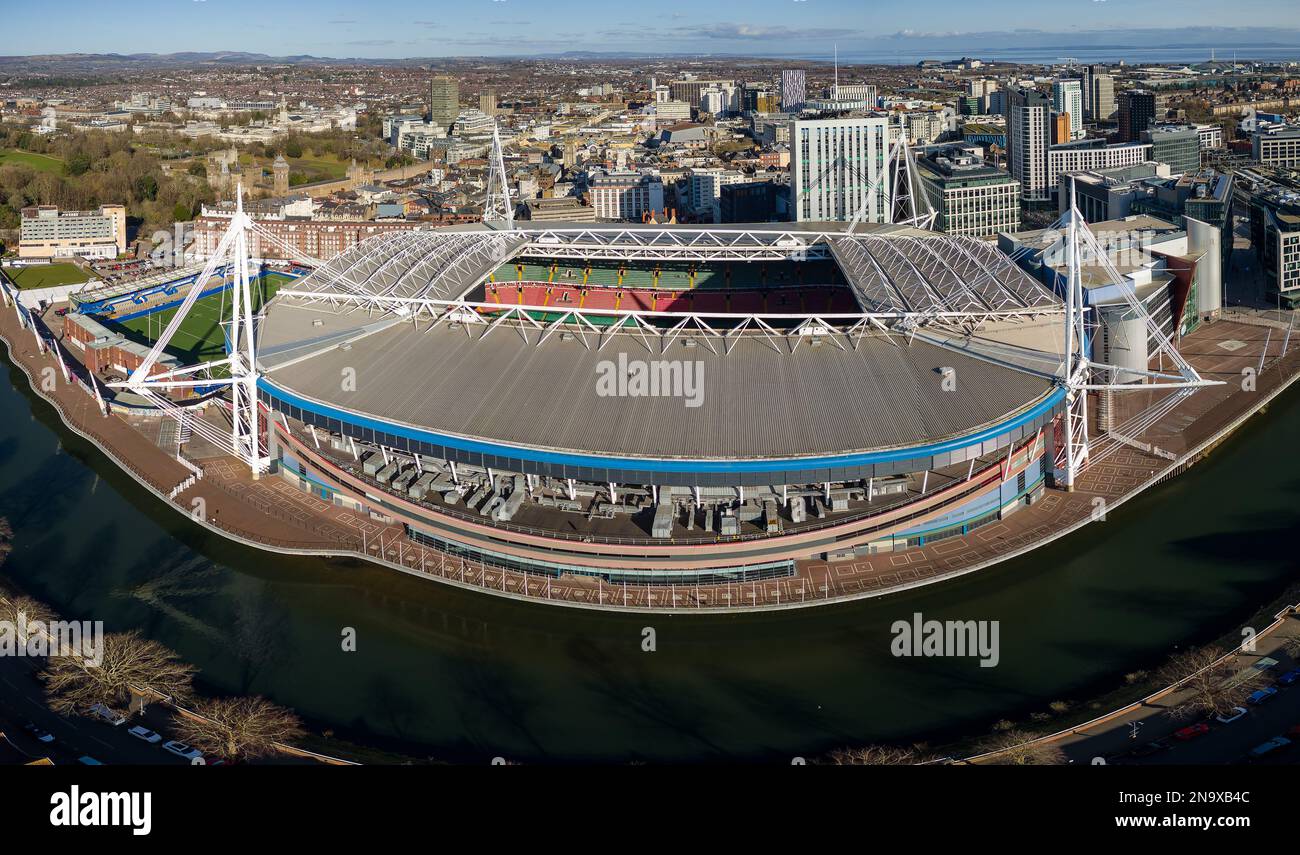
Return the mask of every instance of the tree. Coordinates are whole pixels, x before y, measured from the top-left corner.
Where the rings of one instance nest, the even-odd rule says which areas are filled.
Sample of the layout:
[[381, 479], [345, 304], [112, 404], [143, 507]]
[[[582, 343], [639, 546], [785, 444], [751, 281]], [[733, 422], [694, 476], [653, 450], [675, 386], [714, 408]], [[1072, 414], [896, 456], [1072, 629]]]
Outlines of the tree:
[[91, 158], [85, 153], [78, 152], [70, 157], [65, 163], [66, 172], [70, 175], [75, 176], [80, 176], [89, 171], [92, 163]]
[[52, 656], [41, 674], [50, 708], [65, 715], [80, 712], [97, 703], [116, 709], [125, 709], [129, 706], [132, 688], [153, 690], [180, 702], [192, 697], [192, 679], [196, 669], [180, 660], [175, 652], [152, 640], [144, 638], [136, 631], [104, 635], [102, 642], [102, 661], [93, 666], [76, 656]]
[[292, 711], [259, 697], [208, 698], [198, 702], [194, 710], [201, 719], [180, 715], [174, 720], [178, 738], [207, 754], [230, 760], [246, 760], [270, 755], [276, 751], [274, 743], [290, 743], [302, 737], [305, 732], [299, 719]]
[[1058, 744], [1039, 741], [1036, 734], [1017, 728], [1011, 728], [991, 737], [982, 744], [983, 752], [998, 754], [988, 762], [993, 765], [1064, 765], [1068, 760]]
[[158, 192], [158, 183], [156, 178], [152, 175], [147, 173], [140, 176], [135, 180], [133, 188], [137, 199], [144, 200], [152, 200], [156, 199]]
[[1259, 687], [1261, 680], [1259, 673], [1251, 669], [1237, 673], [1232, 658], [1222, 661], [1225, 652], [1216, 647], [1209, 646], [1181, 652], [1173, 656], [1156, 674], [1162, 684], [1173, 686], [1186, 696], [1165, 711], [1173, 718], [1184, 719], [1221, 715], [1242, 704], [1251, 693]]
[[296, 159], [301, 158], [303, 154], [302, 143], [295, 138], [290, 138], [285, 143], [283, 147], [283, 152], [286, 158]]
[[918, 765], [930, 759], [927, 752], [922, 751], [919, 746], [906, 747], [883, 745], [870, 745], [858, 748], [837, 749], [828, 755], [828, 762], [833, 765], [884, 765], [888, 766], [909, 765]]
[[207, 177], [207, 169], [205, 164], [201, 161], [197, 161], [190, 164], [187, 170], [188, 174], [198, 177], [205, 178]]
[[191, 209], [185, 204], [178, 202], [173, 209], [173, 218], [176, 222], [180, 222], [189, 220], [191, 216]]

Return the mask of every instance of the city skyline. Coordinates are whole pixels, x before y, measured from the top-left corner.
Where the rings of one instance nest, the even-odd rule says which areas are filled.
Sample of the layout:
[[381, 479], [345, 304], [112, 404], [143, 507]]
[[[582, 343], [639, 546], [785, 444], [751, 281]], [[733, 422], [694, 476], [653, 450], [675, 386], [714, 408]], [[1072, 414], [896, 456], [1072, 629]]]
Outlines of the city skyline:
[[[582, 51], [622, 53], [684, 53], [829, 58], [834, 43], [844, 58], [914, 54], [918, 52], [969, 53], [1007, 51], [1006, 36], [1015, 36], [1015, 49], [1159, 50], [1163, 46], [1241, 49], [1300, 50], [1300, 16], [1281, 0], [1247, 0], [1234, 6], [1234, 20], [1247, 26], [1220, 27], [1221, 7], [1205, 0], [1183, 4], [1176, 22], [1159, 3], [1109, 0], [1051, 0], [1028, 7], [1005, 0], [974, 6], [943, 0], [924, 9], [869, 8], [846, 0], [759, 0], [747, 5], [743, 22], [725, 11], [705, 12], [680, 0], [659, 4], [654, 19], [642, 20], [621, 11], [593, 17], [590, 6], [571, 0], [543, 4], [529, 0], [478, 0], [465, 4], [422, 4], [403, 0], [387, 5], [381, 18], [340, 0], [314, 5], [309, 19], [298, 6], [283, 2], [255, 3], [250, 0], [153, 1], [140, 4], [138, 14], [126, 20], [100, 4], [74, 0], [64, 5], [69, 20], [80, 21], [80, 27], [52, 30], [39, 7], [12, 9], [6, 22], [21, 55], [64, 53], [166, 53], [190, 51], [246, 51], [276, 57], [306, 54], [323, 57], [389, 59], [452, 56], [526, 56]], [[999, 28], [997, 22], [1015, 22], [1015, 27]]]

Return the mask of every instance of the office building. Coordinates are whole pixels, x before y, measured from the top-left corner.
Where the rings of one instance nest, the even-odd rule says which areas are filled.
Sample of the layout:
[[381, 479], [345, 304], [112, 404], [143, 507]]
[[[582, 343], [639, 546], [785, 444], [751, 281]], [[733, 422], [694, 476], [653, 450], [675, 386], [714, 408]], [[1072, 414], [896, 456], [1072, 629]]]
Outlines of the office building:
[[1143, 141], [1152, 144], [1150, 159], [1168, 165], [1173, 173], [1178, 174], [1194, 172], [1200, 168], [1200, 136], [1196, 127], [1189, 125], [1156, 125], [1143, 132]]
[[1271, 188], [1252, 196], [1250, 212], [1251, 228], [1251, 241], [1263, 270], [1268, 294], [1279, 301], [1284, 307], [1293, 308], [1300, 304], [1300, 194], [1279, 188]]
[[938, 215], [935, 225], [937, 231], [983, 238], [1007, 231], [1018, 231], [1021, 223], [1020, 184], [1006, 171], [985, 165], [980, 147], [968, 145], [950, 145], [933, 148], [917, 160], [918, 173], [924, 192]]
[[60, 211], [55, 205], [40, 205], [21, 209], [19, 257], [25, 259], [65, 258], [76, 257], [95, 259], [112, 259], [126, 252], [126, 208], [121, 205], [103, 205], [95, 211]]
[[1277, 167], [1292, 168], [1300, 167], [1300, 127], [1292, 126], [1274, 126], [1269, 128], [1255, 131], [1252, 135], [1252, 159], [1263, 164]]
[[1156, 111], [1155, 96], [1153, 92], [1144, 90], [1131, 90], [1120, 93], [1117, 107], [1120, 142], [1136, 142], [1142, 140], [1142, 135], [1156, 119]]
[[480, 93], [479, 98], [479, 111], [488, 116], [492, 117], [498, 114], [497, 94], [494, 87], [489, 87]]
[[748, 181], [722, 185], [719, 189], [719, 223], [760, 223], [786, 220], [786, 205], [788, 186], [769, 181]]
[[628, 221], [638, 221], [649, 215], [656, 215], [664, 212], [664, 186], [660, 176], [648, 173], [628, 172], [609, 172], [595, 175], [588, 182], [592, 205], [597, 220]]
[[460, 113], [458, 84], [455, 78], [445, 75], [438, 75], [431, 78], [430, 89], [430, 123], [450, 131]]
[[850, 221], [861, 211], [866, 222], [885, 222], [889, 219], [886, 202], [887, 184], [883, 177], [887, 144], [887, 123], [884, 117], [851, 117], [845, 118], [794, 120], [790, 123], [793, 219], [797, 221]]

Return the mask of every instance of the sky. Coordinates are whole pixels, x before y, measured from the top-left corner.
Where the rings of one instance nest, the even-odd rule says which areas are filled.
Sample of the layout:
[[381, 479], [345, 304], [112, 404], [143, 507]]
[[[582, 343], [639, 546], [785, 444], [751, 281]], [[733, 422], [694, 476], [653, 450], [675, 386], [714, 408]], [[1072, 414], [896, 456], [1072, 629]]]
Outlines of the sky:
[[[385, 0], [377, 3], [333, 0], [134, 0], [128, 5], [102, 0], [55, 0], [49, 3], [2, 0], [4, 28], [0, 54], [97, 53], [159, 53], [236, 50], [280, 56], [304, 54], [331, 57], [521, 56], [576, 51], [827, 56], [835, 43], [841, 53], [942, 50], [947, 53], [1004, 46], [1011, 40], [1033, 46], [1084, 44], [1149, 44], [1156, 41], [1232, 46], [1268, 42], [1300, 46], [1300, 4], [1293, 0], [1033, 0], [925, 0], [910, 3], [876, 0], [621, 0]], [[1145, 29], [1173, 30], [1168, 33], [1138, 32]]]

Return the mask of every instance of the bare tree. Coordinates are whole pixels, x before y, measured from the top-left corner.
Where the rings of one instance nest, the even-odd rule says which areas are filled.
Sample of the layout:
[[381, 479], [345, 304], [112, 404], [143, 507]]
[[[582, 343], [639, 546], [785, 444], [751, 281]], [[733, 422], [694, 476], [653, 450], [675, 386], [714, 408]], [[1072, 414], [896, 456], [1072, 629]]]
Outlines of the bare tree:
[[7, 518], [0, 517], [0, 566], [4, 563], [12, 548], [13, 530]]
[[857, 748], [843, 748], [832, 751], [826, 758], [831, 765], [883, 765], [887, 766], [908, 765], [918, 765], [930, 759], [929, 754], [917, 746], [908, 747], [884, 745], [870, 745]]
[[1283, 639], [1282, 650], [1293, 659], [1300, 660], [1300, 636], [1288, 636]]
[[[33, 621], [48, 622], [57, 618], [52, 609], [39, 601], [27, 596], [11, 596], [0, 600], [0, 620], [15, 624], [24, 623], [24, 627], [19, 627], [20, 636], [25, 632], [26, 624]], [[24, 621], [19, 621], [20, 615]]]
[[194, 710], [202, 719], [180, 716], [175, 719], [174, 727], [180, 739], [210, 755], [232, 760], [245, 760], [269, 755], [277, 751], [273, 743], [290, 743], [302, 737], [305, 732], [299, 719], [292, 711], [259, 697], [209, 698], [198, 702]]
[[193, 666], [181, 661], [176, 653], [156, 642], [133, 631], [104, 635], [101, 661], [96, 665], [78, 656], [52, 656], [41, 674], [50, 708], [63, 714], [82, 712], [94, 704], [101, 703], [113, 709], [122, 710], [129, 706], [132, 688], [152, 690], [178, 701], [188, 700], [192, 695]]
[[1225, 652], [1217, 647], [1210, 646], [1183, 651], [1173, 656], [1156, 674], [1160, 682], [1174, 687], [1186, 696], [1166, 710], [1168, 716], [1179, 719], [1189, 719], [1223, 714], [1240, 705], [1261, 683], [1260, 675], [1251, 668], [1238, 672], [1232, 659], [1221, 661]]
[[993, 765], [1063, 765], [1068, 761], [1061, 748], [1055, 743], [1037, 741], [1037, 734], [1017, 728], [1013, 728], [1001, 732], [985, 741], [981, 747], [984, 752], [998, 754], [987, 762]]

